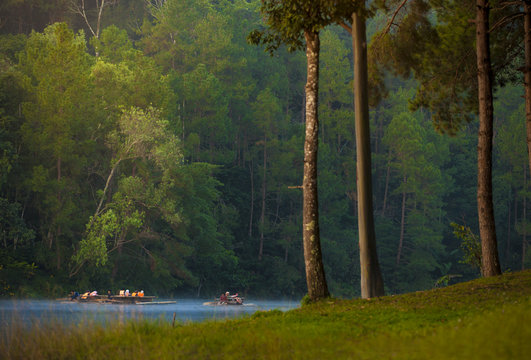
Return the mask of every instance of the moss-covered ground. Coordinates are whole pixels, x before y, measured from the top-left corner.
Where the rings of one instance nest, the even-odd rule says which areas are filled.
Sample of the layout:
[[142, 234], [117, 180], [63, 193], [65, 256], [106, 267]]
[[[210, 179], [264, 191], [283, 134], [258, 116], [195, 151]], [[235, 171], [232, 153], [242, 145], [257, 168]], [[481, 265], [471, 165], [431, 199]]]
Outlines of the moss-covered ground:
[[439, 289], [366, 300], [342, 300], [330, 299], [286, 312], [274, 311], [258, 312], [249, 317], [221, 322], [217, 321], [185, 324], [175, 324], [151, 321], [134, 322], [113, 326], [97, 325], [70, 327], [56, 323], [43, 328], [27, 330], [16, 327], [5, 329], [4, 336], [0, 343], [0, 357], [8, 359], [142, 359], [334, 359], [531, 359], [531, 271], [523, 271], [459, 284]]

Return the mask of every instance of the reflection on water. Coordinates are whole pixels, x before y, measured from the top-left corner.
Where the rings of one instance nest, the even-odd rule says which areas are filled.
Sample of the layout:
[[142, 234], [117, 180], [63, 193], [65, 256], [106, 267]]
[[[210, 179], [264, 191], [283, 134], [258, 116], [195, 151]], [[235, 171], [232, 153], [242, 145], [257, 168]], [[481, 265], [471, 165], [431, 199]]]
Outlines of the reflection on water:
[[77, 324], [87, 321], [94, 321], [104, 324], [132, 319], [152, 319], [172, 322], [175, 312], [175, 319], [182, 323], [206, 320], [221, 320], [240, 317], [259, 311], [277, 309], [284, 311], [298, 307], [298, 301], [287, 301], [255, 300], [241, 306], [203, 306], [204, 300], [177, 299], [176, 303], [156, 305], [121, 305], [111, 304], [81, 303], [65, 301], [41, 300], [0, 300], [0, 328], [15, 322], [21, 325], [34, 326], [52, 321], [59, 321], [69, 324]]

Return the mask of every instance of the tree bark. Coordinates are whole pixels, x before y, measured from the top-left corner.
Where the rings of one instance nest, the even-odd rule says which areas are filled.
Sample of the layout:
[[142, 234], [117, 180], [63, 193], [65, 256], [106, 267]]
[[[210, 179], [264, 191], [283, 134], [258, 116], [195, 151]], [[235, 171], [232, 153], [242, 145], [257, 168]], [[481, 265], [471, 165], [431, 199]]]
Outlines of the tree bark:
[[361, 297], [365, 299], [384, 295], [384, 287], [379, 265], [377, 253], [373, 214], [372, 183], [371, 163], [370, 130], [368, 102], [367, 51], [365, 18], [356, 13], [352, 13], [352, 36], [354, 56], [354, 94], [357, 170], [358, 225], [360, 257], [361, 283]]
[[249, 230], [248, 232], [249, 238], [252, 238], [252, 230], [254, 211], [254, 176], [253, 165], [253, 161], [252, 158], [249, 164], [250, 175], [251, 187], [251, 198], [250, 211]]
[[524, 76], [525, 98], [526, 124], [526, 133], [528, 154], [529, 168], [531, 171], [531, 0], [524, 0], [524, 29], [525, 37], [524, 35], [525, 63]]
[[117, 169], [122, 159], [120, 157], [113, 166], [109, 175], [106, 181], [106, 183], [97, 208], [93, 217], [91, 220], [90, 225], [92, 225], [96, 218], [100, 213], [105, 197], [110, 185], [111, 181], [112, 180]]
[[317, 113], [318, 105], [319, 56], [320, 44], [318, 32], [305, 30], [307, 65], [307, 82], [305, 88], [306, 108], [306, 123], [304, 153], [303, 196], [303, 242], [308, 296], [312, 302], [329, 296], [322, 260], [319, 231], [318, 198], [317, 175], [318, 141], [318, 130], [319, 126]]
[[[406, 194], [405, 187], [404, 188], [402, 194], [402, 198], [401, 219], [401, 223], [400, 234], [398, 252], [397, 250], [396, 266], [399, 266], [401, 255], [403, 244], [405, 225], [405, 212], [406, 198]], [[403, 181], [405, 186], [405, 184], [407, 180], [407, 179], [404, 175]]]
[[258, 260], [261, 261], [263, 254], [264, 232], [265, 219], [266, 201], [266, 189], [267, 157], [267, 138], [268, 137], [264, 136], [264, 145], [263, 164], [263, 168], [262, 191], [262, 199], [261, 214], [260, 221], [261, 225], [260, 234], [259, 251]]
[[[526, 133], [528, 154], [529, 168], [531, 172], [531, 0], [524, 0], [524, 34], [525, 63], [524, 76], [525, 98], [526, 124]], [[525, 261], [526, 243], [526, 236], [524, 235], [522, 247], [522, 269], [525, 269], [524, 259]], [[526, 193], [524, 191], [524, 202], [525, 204]], [[526, 170], [524, 166], [524, 174], [526, 174]], [[525, 220], [525, 212], [524, 214], [524, 222]], [[525, 228], [524, 233], [525, 235]]]
[[478, 184], [477, 197], [480, 235], [482, 248], [482, 276], [487, 277], [501, 274], [497, 245], [492, 194], [492, 151], [493, 129], [493, 100], [492, 91], [493, 77], [490, 54], [489, 25], [489, 9], [488, 0], [477, 0], [476, 23], [476, 45], [478, 88], [479, 110], [478, 157]]
[[523, 201], [522, 208], [523, 206], [522, 222], [522, 248], [521, 265], [521, 269], [524, 270], [525, 268], [526, 246], [527, 240], [527, 234], [526, 213], [527, 213], [526, 209], [527, 205], [526, 206], [527, 192], [527, 164], [524, 164], [523, 172], [524, 176], [524, 182]]
[[387, 167], [385, 184], [384, 195], [383, 203], [382, 208], [382, 214], [381, 212], [382, 217], [384, 217], [387, 203], [388, 191], [390, 174], [390, 170], [391, 166], [390, 161], [388, 161]]
[[[507, 233], [507, 237], [505, 255], [505, 261], [509, 263], [510, 255], [511, 235], [511, 203], [509, 200], [508, 212]], [[509, 198], [511, 198], [511, 194], [509, 194]]]

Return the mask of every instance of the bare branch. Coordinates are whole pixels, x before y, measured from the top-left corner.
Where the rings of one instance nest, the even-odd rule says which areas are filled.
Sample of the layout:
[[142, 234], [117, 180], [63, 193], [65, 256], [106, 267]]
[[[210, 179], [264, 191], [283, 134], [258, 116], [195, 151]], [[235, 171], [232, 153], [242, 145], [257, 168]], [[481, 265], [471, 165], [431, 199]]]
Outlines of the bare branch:
[[106, 4], [106, 0], [96, 0], [96, 8], [98, 12], [96, 23], [96, 31], [91, 25], [86, 12], [85, 4], [85, 0], [81, 0], [81, 4], [79, 4], [78, 0], [71, 0], [70, 3], [69, 10], [73, 13], [80, 15], [83, 19], [94, 37], [99, 38], [100, 28], [103, 9], [106, 5], [110, 5], [111, 4]]
[[101, 17], [103, 8], [105, 5], [105, 0], [101, 0], [101, 2], [99, 6], [99, 10], [97, 19], [97, 23], [96, 38], [99, 38], [99, 34], [101, 21]]
[[396, 17], [402, 8], [403, 7], [405, 6], [408, 0], [403, 0], [401, 4], [398, 6], [394, 12], [392, 17], [387, 24], [384, 31], [380, 34], [377, 40], [378, 40], [382, 37], [389, 32], [390, 28], [393, 24]]
[[524, 15], [524, 13], [522, 12], [518, 12], [520, 13], [517, 13], [510, 15], [504, 17], [498, 21], [489, 29], [489, 33], [493, 32], [495, 29], [506, 24], [507, 23], [519, 17], [523, 17]]
[[342, 22], [338, 24], [350, 33], [349, 34], [353, 35], [352, 34], [352, 30], [351, 26], [350, 26], [344, 22]]
[[500, 7], [497, 7], [494, 9], [498, 10], [502, 10], [510, 6], [516, 5], [517, 6], [522, 6], [526, 2], [526, 0], [519, 0], [515, 1], [504, 1], [500, 2]]
[[79, 4], [77, 0], [71, 0], [70, 5], [70, 10], [72, 13], [79, 14], [84, 20], [89, 29], [93, 36], [96, 36], [96, 34], [89, 22], [86, 14], [85, 7], [85, 1], [81, 0], [81, 7]]
[[80, 263], [76, 264], [70, 272], [69, 277], [70, 278], [71, 278], [77, 274], [81, 269], [86, 262], [86, 260], [84, 260]]
[[[147, 6], [147, 8], [150, 12], [151, 16], [152, 16], [158, 20], [159, 20], [156, 14], [156, 12], [160, 11], [166, 2], [166, 0], [144, 0], [144, 1]], [[155, 10], [157, 11], [152, 11]]]

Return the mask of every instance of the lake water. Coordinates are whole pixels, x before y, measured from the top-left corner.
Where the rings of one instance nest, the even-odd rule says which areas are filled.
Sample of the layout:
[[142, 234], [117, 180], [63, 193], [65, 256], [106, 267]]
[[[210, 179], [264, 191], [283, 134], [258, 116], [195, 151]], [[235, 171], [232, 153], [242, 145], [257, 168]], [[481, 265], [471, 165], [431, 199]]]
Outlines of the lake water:
[[[222, 320], [230, 318], [236, 318], [248, 315], [258, 311], [277, 309], [285, 311], [299, 307], [299, 301], [273, 300], [246, 300], [246, 304], [239, 306], [206, 306], [202, 304], [212, 299], [171, 299], [177, 303], [154, 305], [122, 305], [89, 303], [65, 302], [49, 300], [0, 300], [0, 327], [4, 327], [14, 322], [28, 326], [37, 326], [50, 320], [73, 324], [77, 324], [84, 321], [94, 321], [104, 324], [115, 322], [121, 322], [132, 319], [152, 319], [172, 322], [174, 314], [176, 322], [183, 323], [207, 320]], [[163, 298], [156, 301], [163, 301]]]

